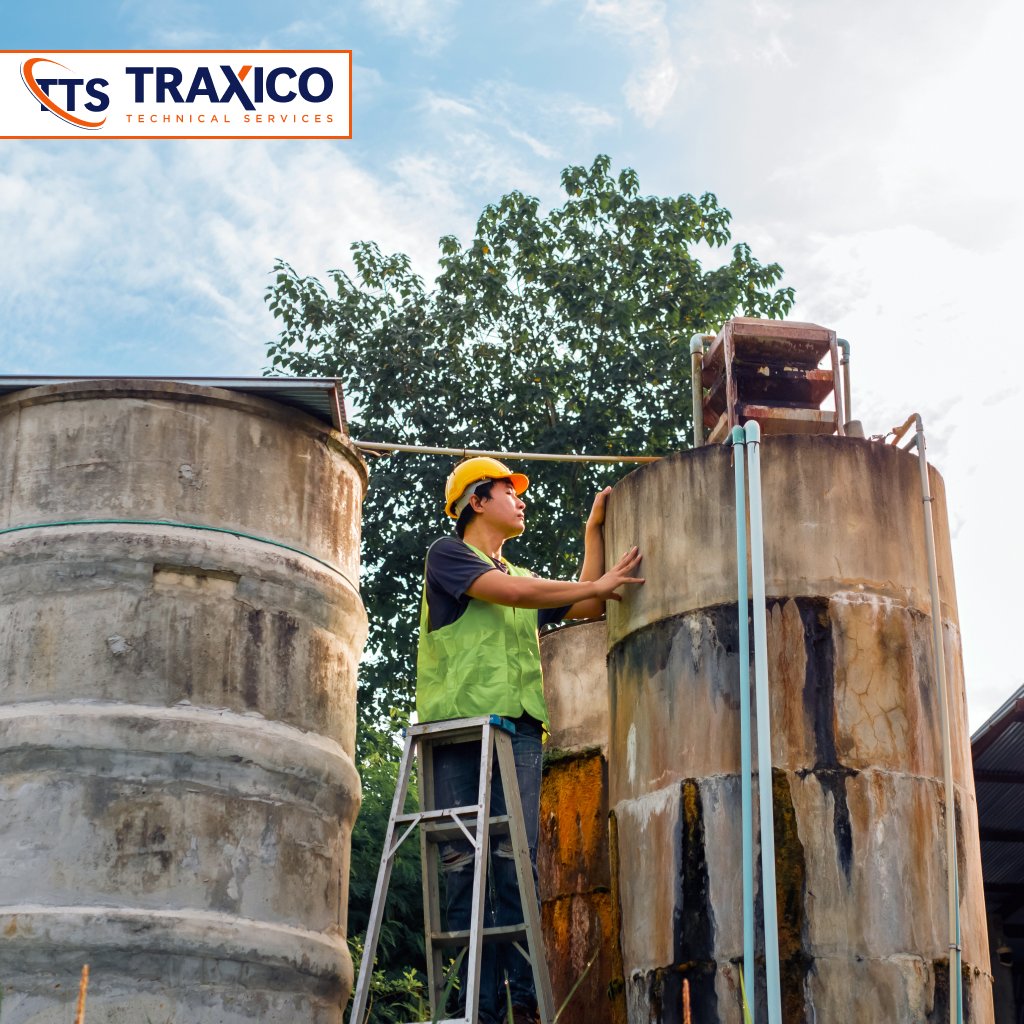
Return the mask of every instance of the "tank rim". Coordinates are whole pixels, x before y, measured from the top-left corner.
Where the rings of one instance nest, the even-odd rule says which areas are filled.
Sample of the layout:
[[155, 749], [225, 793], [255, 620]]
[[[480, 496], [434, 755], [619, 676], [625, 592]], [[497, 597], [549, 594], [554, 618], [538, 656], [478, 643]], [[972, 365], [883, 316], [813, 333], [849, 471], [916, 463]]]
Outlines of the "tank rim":
[[281, 422], [319, 438], [345, 457], [359, 473], [364, 497], [368, 486], [369, 472], [366, 461], [348, 436], [308, 413], [275, 400], [242, 392], [169, 380], [164, 381], [147, 378], [124, 377], [104, 379], [87, 379], [36, 386], [18, 390], [0, 398], [0, 418], [15, 409], [72, 400], [98, 400], [125, 397], [152, 397], [167, 401], [196, 402], [218, 405]]

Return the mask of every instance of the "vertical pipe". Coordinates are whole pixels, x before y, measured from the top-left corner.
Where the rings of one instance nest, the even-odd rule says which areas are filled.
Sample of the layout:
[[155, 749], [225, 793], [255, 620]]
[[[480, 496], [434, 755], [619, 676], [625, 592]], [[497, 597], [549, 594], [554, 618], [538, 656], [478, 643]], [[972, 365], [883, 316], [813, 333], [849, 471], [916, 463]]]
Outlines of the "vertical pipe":
[[749, 652], [747, 524], [745, 493], [745, 436], [743, 426], [736, 425], [732, 431], [735, 478], [736, 508], [736, 531], [740, 697], [741, 766], [740, 774], [742, 817], [743, 905], [743, 974], [745, 987], [750, 994], [748, 1002], [750, 1024], [754, 1024], [755, 1016], [753, 974], [755, 961], [754, 954], [753, 822], [752, 813], [751, 728]]
[[932, 628], [932, 646], [936, 685], [939, 692], [945, 802], [945, 833], [947, 868], [947, 906], [949, 941], [949, 1024], [958, 1024], [962, 1021], [961, 958], [959, 923], [957, 860], [955, 833], [955, 795], [953, 782], [949, 710], [949, 698], [942, 632], [941, 607], [938, 588], [932, 504], [928, 474], [925, 438], [921, 416], [915, 414], [916, 436], [921, 482], [925, 540], [928, 565]]
[[703, 446], [704, 442], [702, 365], [704, 340], [702, 335], [697, 334], [692, 336], [690, 344], [691, 365], [692, 401], [694, 440], [694, 447]]
[[779, 960], [772, 780], [772, 764], [770, 710], [767, 653], [767, 635], [762, 503], [760, 469], [760, 428], [755, 420], [745, 425], [749, 475], [750, 509], [750, 545], [753, 599], [755, 679], [763, 908], [764, 918], [768, 1024], [782, 1024], [780, 964]]
[[837, 343], [842, 352], [840, 364], [842, 369], [843, 383], [844, 411], [845, 420], [850, 423], [853, 419], [851, 408], [850, 358], [850, 344], [847, 339], [838, 338]]

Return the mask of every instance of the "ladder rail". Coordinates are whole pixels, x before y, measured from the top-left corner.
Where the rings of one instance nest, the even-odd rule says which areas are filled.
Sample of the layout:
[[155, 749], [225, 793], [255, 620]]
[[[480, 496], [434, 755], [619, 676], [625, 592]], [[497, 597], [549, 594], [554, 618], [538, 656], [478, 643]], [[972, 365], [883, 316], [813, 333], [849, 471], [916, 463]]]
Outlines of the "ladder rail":
[[[552, 1024], [555, 1015], [554, 1002], [543, 944], [538, 898], [528, 846], [525, 823], [510, 737], [498, 735], [496, 746], [506, 808], [510, 821], [510, 837], [529, 954], [526, 958], [530, 964], [542, 1024]], [[515, 943], [521, 954], [523, 950]]]
[[482, 726], [478, 804], [477, 835], [474, 844], [474, 875], [471, 905], [469, 950], [467, 958], [466, 991], [466, 1013], [469, 1021], [477, 1021], [479, 1013], [480, 979], [483, 945], [483, 931], [487, 882], [489, 835], [486, 820], [490, 812], [491, 784], [491, 774], [494, 748], [493, 727], [488, 719]]
[[412, 755], [415, 739], [408, 735], [401, 759], [398, 782], [393, 799], [391, 813], [383, 847], [383, 853], [366, 933], [360, 970], [350, 1020], [354, 1024], [362, 1024], [366, 1014], [377, 946], [381, 929], [384, 903], [394, 862], [394, 856], [397, 846], [392, 848], [396, 819], [404, 806], [410, 783]]
[[[433, 753], [430, 742], [418, 745], [420, 807], [421, 811], [420, 843], [424, 925], [424, 942], [429, 1001], [432, 1017], [438, 1016], [445, 982], [443, 968], [442, 947], [435, 944], [434, 937], [441, 927], [439, 883], [438, 879], [439, 855], [437, 844], [429, 842], [428, 829], [421, 826], [425, 817], [442, 819], [444, 814], [426, 810], [435, 806], [435, 787]], [[457, 807], [452, 813], [462, 809]]]

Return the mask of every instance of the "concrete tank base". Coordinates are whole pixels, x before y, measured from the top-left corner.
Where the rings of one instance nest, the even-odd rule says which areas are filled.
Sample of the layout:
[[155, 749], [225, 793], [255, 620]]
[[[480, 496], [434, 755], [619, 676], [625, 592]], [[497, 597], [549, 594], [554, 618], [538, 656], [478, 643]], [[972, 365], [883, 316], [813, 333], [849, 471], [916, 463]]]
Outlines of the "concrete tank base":
[[359, 512], [366, 468], [344, 437], [310, 417], [262, 399], [182, 384], [120, 381], [59, 385], [20, 392], [0, 400], [0, 670], [0, 976], [3, 1024], [66, 1024], [73, 1016], [82, 964], [91, 966], [86, 1018], [92, 1024], [243, 1024], [339, 1024], [353, 978], [345, 936], [351, 827], [361, 795], [353, 760], [356, 666], [367, 626], [358, 591]]
[[[788, 1024], [841, 1021], [847, 1024], [948, 1020], [946, 861], [939, 710], [931, 663], [929, 605], [917, 461], [909, 454], [861, 440], [830, 437], [771, 437], [763, 445], [763, 463], [774, 811], [784, 1019]], [[732, 452], [715, 446], [681, 454], [639, 470], [615, 487], [606, 528], [608, 549], [619, 552], [636, 542], [644, 553], [647, 584], [609, 608], [609, 804], [617, 822], [623, 958], [630, 1024], [682, 1020], [682, 982], [689, 979], [694, 1021], [741, 1024], [738, 966], [742, 960], [742, 889], [739, 768], [739, 681]], [[954, 693], [952, 726], [964, 967], [965, 1021], [989, 1024], [992, 1008], [976, 810], [970, 762], [959, 636], [942, 480], [932, 472], [946, 661]], [[765, 1019], [761, 944], [755, 980], [747, 982]]]
[[541, 637], [541, 653], [552, 730], [544, 757], [538, 860], [543, 928], [556, 1007], [566, 1006], [558, 1019], [564, 1024], [626, 1024], [619, 932], [619, 905], [614, 845], [610, 838], [607, 749], [609, 728], [606, 659], [606, 626], [602, 620], [569, 625]]

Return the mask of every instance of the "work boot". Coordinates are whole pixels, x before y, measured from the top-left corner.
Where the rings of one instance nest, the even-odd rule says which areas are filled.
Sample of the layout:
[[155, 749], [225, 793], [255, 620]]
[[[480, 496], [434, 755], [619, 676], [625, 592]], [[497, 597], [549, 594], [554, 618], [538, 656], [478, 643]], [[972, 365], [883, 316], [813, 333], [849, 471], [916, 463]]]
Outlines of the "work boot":
[[513, 1024], [538, 1024], [539, 1020], [539, 1014], [537, 1010], [521, 1006], [514, 1006], [512, 1010]]

